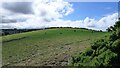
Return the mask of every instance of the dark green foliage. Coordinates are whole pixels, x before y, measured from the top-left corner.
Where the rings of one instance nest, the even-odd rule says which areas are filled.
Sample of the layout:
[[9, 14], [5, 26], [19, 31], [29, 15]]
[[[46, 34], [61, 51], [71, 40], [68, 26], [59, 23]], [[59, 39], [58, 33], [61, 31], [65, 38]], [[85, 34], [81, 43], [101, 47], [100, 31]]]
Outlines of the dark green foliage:
[[115, 56], [116, 58], [116, 54], [111, 51], [109, 49], [105, 51], [92, 59], [90, 63], [92, 66], [97, 66], [108, 65], [112, 58], [113, 59]]
[[76, 32], [76, 30], [73, 31]]
[[117, 39], [118, 37], [120, 40], [120, 28], [118, 28], [116, 32]]
[[107, 42], [103, 39], [102, 39], [95, 41], [93, 45], [90, 47], [95, 50], [99, 47], [105, 46]]
[[85, 53], [86, 56], [91, 56], [93, 53], [93, 49], [90, 48], [86, 50]]
[[114, 32], [112, 34], [109, 38], [110, 41], [114, 41], [118, 39], [120, 39], [120, 28], [116, 28], [118, 29]]
[[100, 51], [99, 49], [97, 53], [100, 54], [106, 51], [107, 49], [107, 47], [104, 47], [100, 49]]
[[119, 22], [118, 20], [114, 26], [115, 29], [120, 28], [120, 19]]
[[105, 29], [109, 32], [113, 31], [109, 28]]
[[119, 29], [120, 27], [120, 18], [119, 21], [115, 22], [115, 25], [113, 26], [111, 26], [105, 30], [109, 31], [108, 32], [116, 31], [118, 27]]
[[108, 38], [106, 37], [103, 39], [98, 40], [93, 43], [90, 48], [78, 55], [73, 57], [72, 61], [71, 59], [72, 62], [74, 58], [74, 62], [72, 64], [72, 65], [77, 66], [114, 66], [118, 65], [116, 66], [120, 65], [120, 21], [117, 21], [115, 25], [114, 26], [113, 28], [112, 26], [107, 30], [111, 30], [112, 28], [112, 33]]
[[117, 40], [118, 36], [117, 38], [116, 32], [113, 32], [111, 36], [109, 38], [110, 41], [114, 41]]
[[120, 39], [118, 40], [117, 40], [112, 44], [111, 49], [115, 52], [120, 53], [120, 49], [119, 51], [120, 47]]
[[110, 26], [110, 29], [113, 31], [117, 30], [112, 26]]

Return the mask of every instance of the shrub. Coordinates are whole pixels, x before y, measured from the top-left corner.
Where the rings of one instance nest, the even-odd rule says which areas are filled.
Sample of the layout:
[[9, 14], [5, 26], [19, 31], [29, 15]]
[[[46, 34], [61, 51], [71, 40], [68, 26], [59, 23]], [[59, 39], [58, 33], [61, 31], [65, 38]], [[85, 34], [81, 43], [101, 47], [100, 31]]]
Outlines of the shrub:
[[95, 41], [91, 47], [91, 48], [95, 50], [100, 47], [106, 46], [106, 42], [107, 43], [104, 39], [100, 39], [100, 40]]
[[120, 61], [120, 21], [116, 22], [116, 23], [113, 28], [116, 28], [112, 31], [114, 32], [109, 36], [109, 38], [106, 37], [106, 38], [95, 41], [91, 47], [84, 52], [83, 52], [79, 55], [73, 58], [75, 59], [71, 60], [76, 62], [73, 62], [74, 65], [81, 66], [108, 66], [119, 65]]
[[116, 35], [119, 39], [120, 38], [120, 28], [116, 30]]
[[113, 43], [111, 47], [114, 52], [120, 52], [119, 48], [120, 50], [120, 39], [117, 40]]
[[110, 50], [109, 49], [107, 50], [98, 56], [98, 59], [101, 60], [103, 65], [109, 65], [109, 64], [111, 61], [113, 59], [118, 55], [116, 54]]
[[109, 32], [111, 32], [113, 31], [109, 28], [105, 29]]
[[118, 39], [117, 34], [116, 36], [116, 32], [113, 32], [111, 36], [110, 34], [109, 40], [112, 41], [114, 41]]
[[119, 28], [120, 28], [120, 20], [116, 22], [114, 26], [116, 29]]
[[106, 51], [107, 49], [107, 47], [103, 47], [102, 49], [98, 50], [98, 55]]
[[85, 55], [87, 56], [91, 56], [93, 53], [93, 49], [89, 48], [87, 50], [86, 48]]

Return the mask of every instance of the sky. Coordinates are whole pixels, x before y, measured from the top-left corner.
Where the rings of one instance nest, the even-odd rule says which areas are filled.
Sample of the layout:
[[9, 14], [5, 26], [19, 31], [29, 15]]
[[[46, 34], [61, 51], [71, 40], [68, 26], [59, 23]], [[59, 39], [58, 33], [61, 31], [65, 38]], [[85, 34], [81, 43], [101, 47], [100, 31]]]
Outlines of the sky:
[[67, 16], [63, 18], [66, 20], [67, 19], [73, 20], [84, 19], [87, 17], [94, 18], [98, 20], [99, 19], [109, 14], [112, 14], [118, 12], [118, 2], [70, 2], [70, 4], [72, 4], [75, 11]]
[[3, 23], [0, 23], [1, 26], [0, 29], [9, 29], [13, 28], [22, 29], [44, 28], [53, 27], [62, 27], [85, 28], [97, 30], [101, 30], [105, 31], [108, 27], [113, 26], [118, 19], [118, 2], [68, 2], [64, 0], [35, 0], [32, 2], [1, 2], [0, 7], [0, 11], [3, 11], [1, 12], [0, 13], [1, 22]]

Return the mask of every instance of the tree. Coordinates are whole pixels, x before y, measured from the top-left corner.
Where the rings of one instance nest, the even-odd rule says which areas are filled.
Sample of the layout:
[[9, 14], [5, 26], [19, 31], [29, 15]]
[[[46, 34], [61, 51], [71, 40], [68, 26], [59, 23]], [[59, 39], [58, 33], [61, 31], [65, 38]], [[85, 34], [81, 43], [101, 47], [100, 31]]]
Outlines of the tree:
[[109, 28], [105, 29], [109, 32], [113, 31]]
[[119, 22], [118, 20], [114, 26], [115, 29], [120, 28], [120, 19]]
[[115, 28], [112, 26], [110, 26], [110, 29], [113, 31], [115, 31]]

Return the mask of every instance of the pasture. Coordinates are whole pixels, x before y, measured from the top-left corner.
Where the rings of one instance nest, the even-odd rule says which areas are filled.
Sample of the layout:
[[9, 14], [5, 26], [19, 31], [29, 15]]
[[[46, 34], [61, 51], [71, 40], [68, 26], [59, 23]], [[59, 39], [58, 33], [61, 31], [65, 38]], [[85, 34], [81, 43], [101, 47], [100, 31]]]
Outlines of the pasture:
[[72, 56], [83, 51], [87, 48], [90, 47], [90, 44], [94, 43], [92, 42], [100, 38], [110, 35], [110, 33], [106, 32], [97, 32], [90, 30], [83, 29], [69, 28], [53, 28], [55, 29], [50, 29], [40, 30], [28, 32], [15, 34], [4, 36], [2, 36], [2, 59], [3, 65], [7, 65], [24, 66], [24, 65], [31, 66], [39, 66], [43, 65], [43, 66], [47, 65], [54, 66], [63, 66], [68, 65], [69, 60], [71, 57]]

